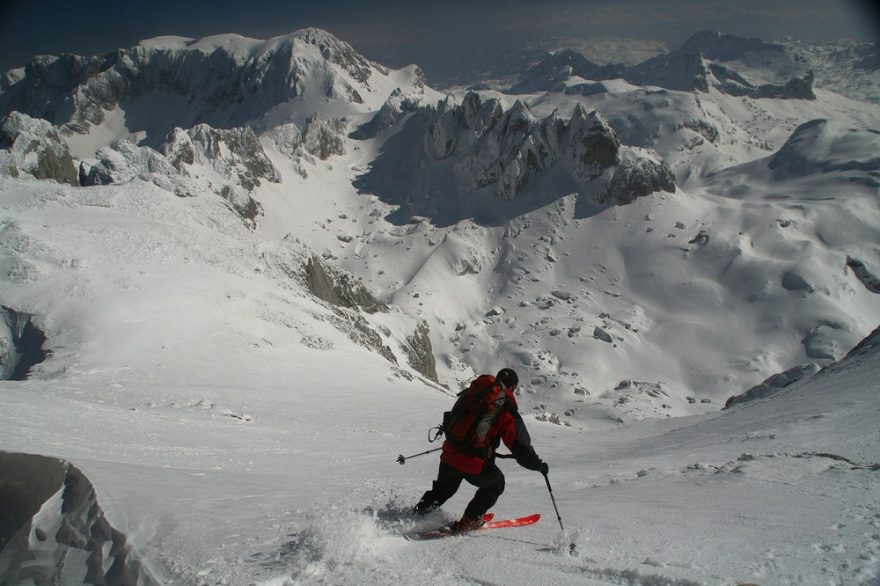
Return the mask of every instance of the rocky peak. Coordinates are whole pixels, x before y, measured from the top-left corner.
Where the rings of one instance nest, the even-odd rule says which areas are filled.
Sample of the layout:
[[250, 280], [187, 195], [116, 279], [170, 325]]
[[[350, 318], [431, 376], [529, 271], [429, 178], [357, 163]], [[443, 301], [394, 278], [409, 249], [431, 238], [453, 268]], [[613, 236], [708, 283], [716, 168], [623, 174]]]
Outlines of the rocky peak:
[[597, 111], [587, 112], [583, 105], [578, 103], [573, 113], [569, 126], [567, 149], [570, 157], [570, 163], [575, 171], [580, 173], [586, 178], [591, 179], [600, 175], [604, 170], [617, 164], [619, 160], [620, 143], [615, 133], [605, 118]]
[[619, 78], [625, 68], [622, 64], [599, 65], [587, 59], [582, 53], [569, 49], [550, 51], [540, 62], [529, 69], [509, 91], [514, 94], [548, 90], [556, 87], [561, 83], [574, 76], [589, 80], [601, 80]]
[[79, 185], [77, 172], [73, 159], [65, 142], [61, 136], [58, 128], [44, 120], [36, 119], [18, 112], [11, 112], [0, 121], [0, 173], [11, 176], [30, 175], [38, 179], [48, 179], [73, 185]]
[[338, 39], [326, 31], [316, 28], [306, 28], [295, 33], [291, 36], [305, 43], [317, 47], [326, 60], [341, 67], [360, 83], [367, 85], [374, 70], [378, 70], [385, 74], [389, 73], [387, 69], [366, 59], [358, 53], [347, 43]]

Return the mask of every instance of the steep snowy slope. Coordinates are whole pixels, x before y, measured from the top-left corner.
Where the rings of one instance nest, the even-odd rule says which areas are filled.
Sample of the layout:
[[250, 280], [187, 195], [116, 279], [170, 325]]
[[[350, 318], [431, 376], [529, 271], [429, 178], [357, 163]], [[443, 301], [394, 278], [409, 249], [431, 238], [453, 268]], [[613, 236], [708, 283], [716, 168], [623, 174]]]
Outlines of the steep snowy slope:
[[[877, 334], [842, 362], [770, 396], [709, 415], [633, 424], [594, 433], [527, 418], [537, 450], [551, 465], [550, 477], [567, 532], [560, 532], [542, 477], [504, 462], [509, 487], [494, 511], [501, 517], [539, 511], [544, 517], [535, 527], [436, 542], [408, 543], [402, 534], [458, 516], [473, 489], [465, 489], [439, 513], [418, 521], [405, 512], [433, 478], [437, 461], [429, 455], [398, 466], [396, 456], [430, 449], [424, 434], [454, 398], [415, 379], [394, 377], [387, 359], [351, 341], [345, 316], [313, 300], [290, 275], [304, 252], [296, 242], [268, 243], [253, 235], [217, 198], [177, 198], [145, 182], [79, 189], [29, 181], [2, 180], [5, 299], [40, 312], [53, 355], [27, 382], [0, 382], [0, 444], [4, 451], [46, 454], [73, 462], [67, 489], [55, 474], [31, 475], [28, 490], [47, 499], [0, 556], [0, 575], [12, 584], [38, 574], [82, 581], [91, 558], [62, 527], [73, 521], [71, 478], [95, 491], [80, 497], [92, 510], [92, 543], [106, 544], [97, 563], [112, 577], [122, 559], [141, 583], [383, 584], [387, 583], [722, 584], [838, 581], [850, 584], [873, 584], [880, 570], [876, 479], [880, 450], [877, 434]], [[368, 318], [399, 332], [407, 320], [393, 312]], [[34, 557], [24, 565], [17, 556], [28, 543]]]

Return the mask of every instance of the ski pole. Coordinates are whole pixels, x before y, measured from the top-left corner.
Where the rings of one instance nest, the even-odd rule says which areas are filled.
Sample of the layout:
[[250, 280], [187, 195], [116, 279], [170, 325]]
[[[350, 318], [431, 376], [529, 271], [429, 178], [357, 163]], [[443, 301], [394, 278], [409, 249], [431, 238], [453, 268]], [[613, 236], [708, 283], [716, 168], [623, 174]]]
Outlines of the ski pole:
[[544, 474], [545, 481], [556, 513], [558, 521], [563, 532], [565, 531], [562, 522], [561, 516], [559, 512], [547, 474]]
[[443, 447], [437, 448], [423, 452], [409, 456], [398, 455], [397, 462], [401, 464], [401, 465], [405, 464], [406, 460], [438, 451], [442, 449]]

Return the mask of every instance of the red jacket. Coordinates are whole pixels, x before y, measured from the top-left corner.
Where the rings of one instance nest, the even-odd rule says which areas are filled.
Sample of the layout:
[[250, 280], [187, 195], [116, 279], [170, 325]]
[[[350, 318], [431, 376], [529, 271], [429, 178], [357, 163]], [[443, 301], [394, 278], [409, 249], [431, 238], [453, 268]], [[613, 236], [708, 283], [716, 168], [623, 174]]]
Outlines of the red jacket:
[[487, 438], [491, 447], [488, 460], [475, 455], [463, 453], [455, 449], [449, 441], [444, 442], [440, 460], [466, 474], [479, 475], [487, 461], [494, 461], [495, 451], [499, 446], [502, 440], [520, 465], [531, 470], [539, 470], [543, 462], [537, 455], [531, 445], [531, 440], [522, 418], [518, 411], [516, 400], [511, 389], [505, 388], [506, 403], [502, 411], [488, 432]]

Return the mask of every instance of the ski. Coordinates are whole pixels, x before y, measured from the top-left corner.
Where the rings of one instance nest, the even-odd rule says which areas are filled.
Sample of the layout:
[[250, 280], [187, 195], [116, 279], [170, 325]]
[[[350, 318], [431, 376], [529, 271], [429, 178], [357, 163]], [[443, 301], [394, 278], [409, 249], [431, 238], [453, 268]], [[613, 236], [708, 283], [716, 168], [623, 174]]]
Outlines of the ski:
[[530, 525], [535, 524], [541, 518], [540, 514], [534, 514], [528, 516], [517, 518], [494, 521], [491, 521], [476, 529], [477, 531], [482, 530], [515, 527]]
[[530, 525], [536, 523], [540, 518], [540, 514], [535, 514], [524, 517], [500, 520], [494, 521], [491, 512], [483, 517], [484, 523], [482, 526], [466, 531], [454, 531], [451, 526], [447, 526], [407, 536], [408, 540], [425, 540], [436, 539], [485, 531], [491, 529], [495, 529], [515, 527]]

